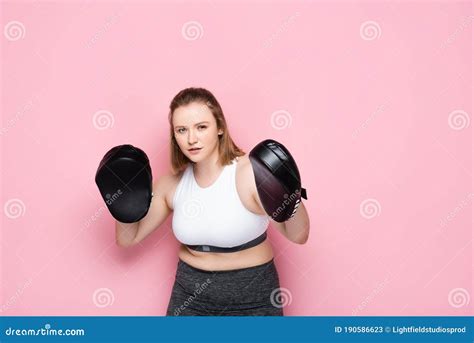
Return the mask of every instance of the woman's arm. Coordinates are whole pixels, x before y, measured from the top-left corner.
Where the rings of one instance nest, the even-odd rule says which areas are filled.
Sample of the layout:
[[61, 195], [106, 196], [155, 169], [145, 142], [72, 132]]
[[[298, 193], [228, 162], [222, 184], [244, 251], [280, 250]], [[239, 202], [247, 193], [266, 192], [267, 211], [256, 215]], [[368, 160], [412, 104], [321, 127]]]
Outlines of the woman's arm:
[[[288, 239], [293, 242], [299, 244], [303, 244], [307, 242], [309, 236], [310, 226], [310, 220], [302, 199], [301, 202], [294, 216], [288, 220], [282, 223], [277, 222], [270, 218], [272, 225]], [[262, 213], [265, 213], [265, 211], [259, 197], [254, 179], [252, 168], [250, 162], [246, 164], [244, 172], [248, 181], [251, 186], [252, 195], [255, 201], [258, 205]]]
[[287, 238], [291, 241], [298, 244], [305, 244], [309, 238], [310, 224], [309, 217], [303, 202], [301, 202], [294, 216], [285, 222], [281, 223], [275, 221], [270, 218], [273, 226], [279, 231]]
[[133, 241], [138, 229], [139, 223], [140, 222], [132, 223], [123, 223], [119, 221], [116, 220], [115, 224], [116, 244], [122, 247], [127, 247], [133, 245]]

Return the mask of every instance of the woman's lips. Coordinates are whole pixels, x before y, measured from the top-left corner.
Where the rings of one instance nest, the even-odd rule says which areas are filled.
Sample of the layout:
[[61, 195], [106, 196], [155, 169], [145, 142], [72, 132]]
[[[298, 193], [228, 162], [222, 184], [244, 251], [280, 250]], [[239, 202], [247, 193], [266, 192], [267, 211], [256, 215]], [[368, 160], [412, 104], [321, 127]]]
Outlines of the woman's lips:
[[196, 154], [199, 153], [202, 148], [194, 148], [192, 149], [187, 150], [192, 154]]

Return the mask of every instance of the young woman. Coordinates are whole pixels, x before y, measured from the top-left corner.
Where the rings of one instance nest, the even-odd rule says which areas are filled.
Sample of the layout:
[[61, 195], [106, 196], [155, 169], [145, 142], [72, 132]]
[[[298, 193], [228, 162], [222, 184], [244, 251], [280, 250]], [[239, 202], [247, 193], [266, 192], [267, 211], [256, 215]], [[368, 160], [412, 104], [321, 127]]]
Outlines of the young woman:
[[172, 223], [174, 235], [181, 242], [176, 277], [166, 315], [283, 315], [280, 299], [279, 277], [273, 259], [272, 246], [266, 238], [266, 230], [269, 223], [290, 240], [303, 245], [307, 241], [309, 233], [309, 217], [302, 202], [293, 218], [283, 223], [274, 222], [265, 212], [259, 198], [249, 157], [232, 141], [221, 106], [211, 92], [202, 88], [187, 88], [178, 93], [171, 102], [169, 116], [172, 172], [159, 178], [153, 185], [153, 198], [147, 215], [137, 223], [129, 224], [116, 221], [116, 233], [118, 245], [127, 246], [137, 244], [153, 232], [173, 213]]

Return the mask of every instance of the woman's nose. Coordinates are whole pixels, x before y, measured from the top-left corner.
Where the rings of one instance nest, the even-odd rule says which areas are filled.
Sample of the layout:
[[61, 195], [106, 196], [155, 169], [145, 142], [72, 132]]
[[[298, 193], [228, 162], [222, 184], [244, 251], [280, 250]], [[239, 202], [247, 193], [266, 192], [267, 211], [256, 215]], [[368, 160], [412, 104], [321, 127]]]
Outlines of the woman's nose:
[[192, 130], [189, 130], [188, 138], [188, 142], [190, 145], [195, 143], [196, 141], [196, 136]]

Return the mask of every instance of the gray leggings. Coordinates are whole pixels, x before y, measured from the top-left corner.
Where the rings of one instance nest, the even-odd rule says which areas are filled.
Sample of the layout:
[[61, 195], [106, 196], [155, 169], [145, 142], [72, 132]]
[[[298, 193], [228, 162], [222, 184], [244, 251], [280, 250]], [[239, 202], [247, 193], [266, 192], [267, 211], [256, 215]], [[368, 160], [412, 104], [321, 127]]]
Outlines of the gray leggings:
[[191, 266], [183, 261], [179, 260], [174, 284], [167, 311], [167, 316], [283, 316], [279, 280], [278, 274], [273, 259], [265, 264], [252, 267], [225, 271], [206, 271]]

